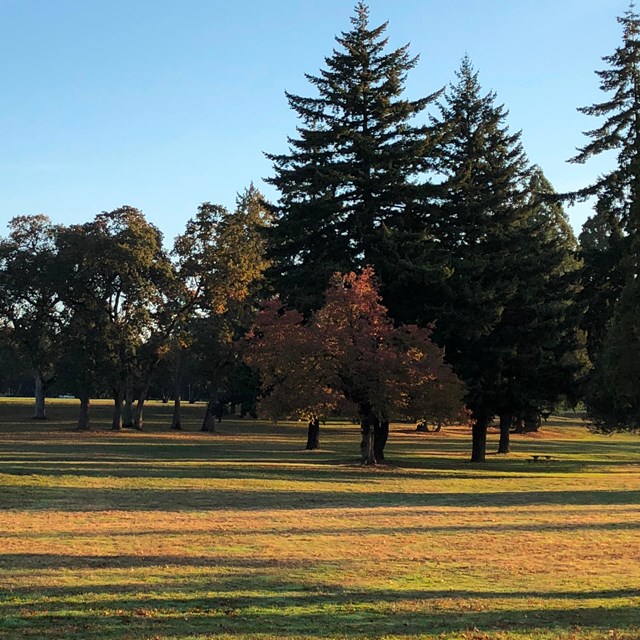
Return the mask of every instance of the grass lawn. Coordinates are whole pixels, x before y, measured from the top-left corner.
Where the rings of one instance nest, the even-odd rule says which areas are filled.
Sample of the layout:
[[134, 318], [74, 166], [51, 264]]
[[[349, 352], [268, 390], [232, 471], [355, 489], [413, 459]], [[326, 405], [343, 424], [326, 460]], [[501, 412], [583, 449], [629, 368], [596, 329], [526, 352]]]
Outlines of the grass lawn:
[[[24, 402], [0, 399], [0, 638], [112, 639], [279, 638], [492, 639], [637, 640], [640, 636], [640, 436], [594, 437], [572, 420], [552, 417], [539, 434], [513, 437], [513, 453], [507, 456], [490, 455], [485, 465], [468, 464], [470, 432], [452, 427], [439, 434], [417, 434], [407, 425], [393, 425], [387, 450], [388, 466], [365, 469], [358, 464], [358, 428], [348, 424], [329, 424], [321, 430], [321, 451], [305, 452], [306, 432], [300, 425], [228, 420], [214, 436], [197, 432], [203, 407], [185, 406], [185, 432], [168, 433], [171, 406], [151, 403], [144, 432], [109, 432], [109, 406], [94, 406], [95, 432], [74, 433], [77, 407], [73, 400], [50, 402], [48, 422], [30, 421], [31, 407]], [[552, 455], [551, 462], [532, 462], [532, 455]], [[490, 433], [489, 451], [497, 447], [497, 433]]]

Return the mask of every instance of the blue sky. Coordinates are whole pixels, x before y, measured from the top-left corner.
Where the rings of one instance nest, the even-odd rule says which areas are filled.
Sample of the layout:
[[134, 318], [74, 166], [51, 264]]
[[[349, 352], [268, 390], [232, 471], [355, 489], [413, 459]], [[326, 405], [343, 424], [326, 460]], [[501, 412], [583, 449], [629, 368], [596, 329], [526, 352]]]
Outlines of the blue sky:
[[[140, 208], [164, 233], [169, 243], [204, 200], [233, 207], [236, 193], [253, 182], [271, 198], [276, 194], [261, 180], [272, 172], [263, 152], [284, 152], [287, 136], [295, 132], [296, 121], [285, 100], [284, 90], [309, 96], [312, 92], [303, 74], [317, 72], [334, 46], [333, 35], [348, 28], [354, 2], [343, 0], [246, 0], [240, 3], [218, 0], [0, 0], [0, 58], [3, 62], [0, 114], [0, 234], [14, 215], [44, 213], [59, 223], [84, 222], [99, 212], [127, 204]], [[371, 20], [375, 24], [388, 20], [390, 44], [395, 47], [409, 42], [421, 59], [407, 81], [408, 96], [423, 96], [450, 82], [465, 52], [471, 56], [485, 90], [493, 89], [509, 110], [511, 130], [522, 130], [524, 146], [532, 162], [540, 164], [556, 188], [563, 191], [583, 187], [608, 166], [605, 158], [580, 166], [565, 163], [586, 140], [580, 132], [594, 127], [596, 121], [577, 113], [576, 108], [602, 99], [595, 72], [620, 41], [620, 29], [615, 19], [629, 4], [624, 0], [370, 0]], [[568, 211], [577, 230], [590, 212], [584, 204]]]

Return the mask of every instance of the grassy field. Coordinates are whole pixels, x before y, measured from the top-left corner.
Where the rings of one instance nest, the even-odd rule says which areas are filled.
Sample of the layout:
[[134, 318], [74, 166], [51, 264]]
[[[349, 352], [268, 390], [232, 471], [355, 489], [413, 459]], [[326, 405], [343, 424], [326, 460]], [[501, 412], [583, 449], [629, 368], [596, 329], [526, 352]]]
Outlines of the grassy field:
[[[197, 432], [203, 408], [186, 406], [186, 432], [168, 433], [170, 406], [154, 404], [149, 408], [146, 432], [109, 433], [109, 407], [95, 407], [96, 432], [76, 434], [74, 401], [53, 401], [47, 423], [30, 421], [30, 406], [0, 399], [0, 638], [113, 639], [277, 638], [496, 639], [640, 639], [640, 437], [596, 437], [569, 419], [551, 418], [540, 434], [513, 437], [513, 455], [491, 455], [484, 466], [467, 463], [470, 435], [465, 428], [450, 428], [439, 434], [417, 434], [407, 425], [393, 425], [385, 467], [363, 468], [358, 463], [358, 427], [333, 423], [323, 428], [320, 452], [304, 452], [305, 432], [300, 425], [226, 421], [215, 436]], [[550, 462], [531, 462], [531, 455], [552, 455]], [[488, 448], [495, 450], [498, 435], [492, 432]]]

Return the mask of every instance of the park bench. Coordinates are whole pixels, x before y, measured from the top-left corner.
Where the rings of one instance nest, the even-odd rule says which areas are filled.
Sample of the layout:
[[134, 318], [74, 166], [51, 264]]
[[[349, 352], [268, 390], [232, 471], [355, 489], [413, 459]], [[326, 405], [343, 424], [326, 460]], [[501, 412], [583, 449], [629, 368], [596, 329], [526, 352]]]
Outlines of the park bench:
[[530, 462], [539, 462], [550, 461], [553, 459], [551, 455], [543, 455], [537, 454], [539, 455], [532, 455], [531, 458]]

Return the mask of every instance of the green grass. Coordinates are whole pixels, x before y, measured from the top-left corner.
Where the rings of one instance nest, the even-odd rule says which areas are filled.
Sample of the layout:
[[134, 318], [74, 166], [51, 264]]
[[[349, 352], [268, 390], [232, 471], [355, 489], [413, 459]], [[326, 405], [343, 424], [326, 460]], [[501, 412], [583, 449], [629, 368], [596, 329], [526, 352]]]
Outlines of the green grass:
[[[0, 638], [108, 639], [282, 638], [526, 640], [640, 639], [640, 437], [596, 437], [569, 418], [550, 419], [539, 434], [514, 437], [510, 456], [490, 455], [486, 465], [468, 464], [469, 430], [451, 427], [440, 434], [416, 434], [408, 425], [394, 425], [387, 450], [389, 465], [365, 469], [358, 464], [358, 428], [346, 423], [323, 427], [320, 452], [306, 452], [303, 426], [228, 420], [214, 436], [198, 433], [203, 406], [185, 406], [185, 432], [169, 433], [170, 406], [151, 403], [144, 432], [111, 433], [108, 403], [94, 406], [96, 432], [75, 433], [75, 402], [52, 401], [47, 422], [32, 421], [27, 403], [1, 399], [0, 414]], [[533, 463], [531, 455], [552, 455], [551, 462]], [[491, 432], [488, 450], [496, 450], [497, 433]]]

